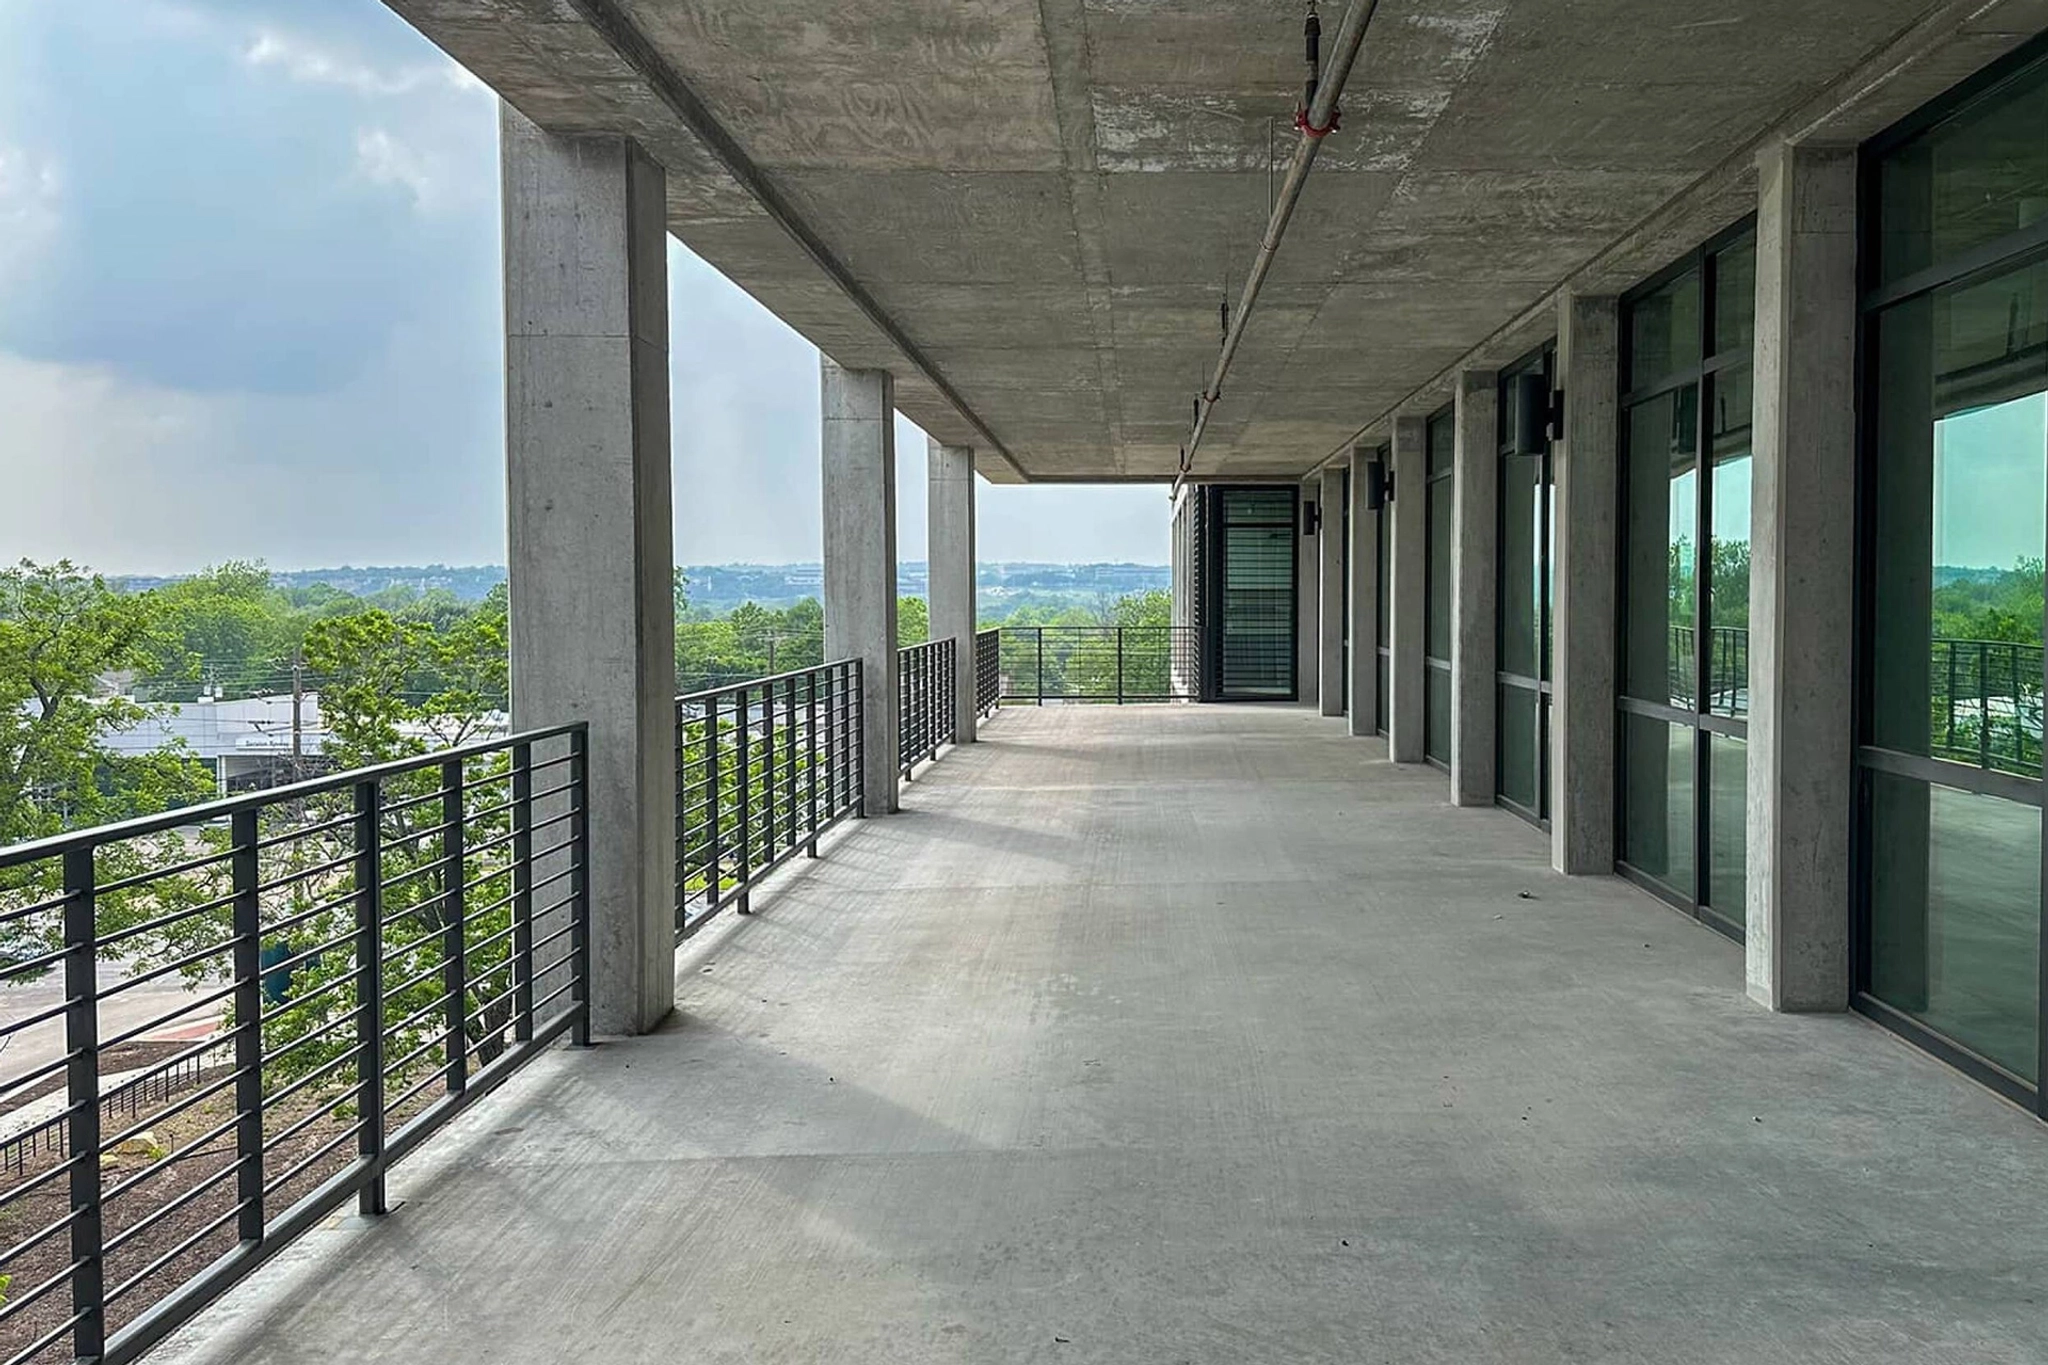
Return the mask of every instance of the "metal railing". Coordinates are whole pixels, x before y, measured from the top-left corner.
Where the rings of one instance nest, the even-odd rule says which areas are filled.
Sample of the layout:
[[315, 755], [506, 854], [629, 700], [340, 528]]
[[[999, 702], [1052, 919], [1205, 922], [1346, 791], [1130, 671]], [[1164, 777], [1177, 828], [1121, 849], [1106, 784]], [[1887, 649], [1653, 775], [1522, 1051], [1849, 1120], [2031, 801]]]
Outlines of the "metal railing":
[[951, 637], [899, 649], [899, 697], [898, 716], [899, 760], [903, 776], [909, 777], [918, 763], [935, 759], [940, 747], [956, 739], [956, 643]]
[[816, 857], [818, 837], [847, 816], [861, 812], [864, 771], [862, 736], [862, 664], [856, 658], [694, 693], [676, 699], [675, 930], [679, 943], [730, 904], [743, 914], [751, 911], [751, 892], [763, 878], [801, 851]]
[[976, 691], [976, 709], [984, 716], [991, 715], [999, 708], [1002, 694], [1001, 639], [1003, 634], [999, 628], [978, 631], [974, 638]]
[[1935, 638], [1932, 642], [1930, 677], [1931, 707], [1930, 753], [1935, 757], [2034, 778], [2041, 774], [2043, 706], [2043, 647], [2019, 642]]
[[[23, 983], [58, 974], [62, 997], [0, 1027], [20, 1062], [0, 1085], [0, 1104], [12, 1108], [56, 1084], [66, 1130], [61, 1150], [32, 1153], [0, 1194], [1, 1258], [0, 1349], [11, 1363], [58, 1358], [128, 1363], [353, 1195], [364, 1214], [384, 1212], [386, 1172], [447, 1120], [566, 1032], [587, 1042], [589, 959], [587, 731], [579, 725], [526, 733], [0, 850], [0, 922], [7, 953], [0, 981]], [[141, 1075], [178, 1074], [200, 1057], [226, 1055], [184, 1084], [102, 1094], [101, 1071], [155, 1038]], [[185, 985], [159, 1013], [138, 987]], [[125, 977], [103, 980], [102, 965], [127, 966]]]
[[1192, 701], [1199, 697], [1199, 642], [1196, 628], [1176, 626], [1041, 626], [1001, 628], [1000, 645], [1000, 700], [1040, 704], [1051, 701], [1114, 703]]

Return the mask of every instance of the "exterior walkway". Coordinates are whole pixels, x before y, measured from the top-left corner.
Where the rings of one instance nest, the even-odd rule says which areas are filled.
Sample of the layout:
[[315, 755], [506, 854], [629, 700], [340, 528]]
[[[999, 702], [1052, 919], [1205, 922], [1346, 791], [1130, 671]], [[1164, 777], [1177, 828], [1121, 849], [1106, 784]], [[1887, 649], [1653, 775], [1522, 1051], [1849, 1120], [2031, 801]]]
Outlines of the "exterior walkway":
[[683, 959], [683, 1014], [666, 1033], [547, 1058], [430, 1144], [392, 1183], [404, 1205], [375, 1227], [340, 1218], [223, 1301], [151, 1365], [326, 1365], [338, 1362], [1344, 1362], [1970, 1362], [2048, 1362], [2048, 1129], [1862, 1021], [1772, 1016], [1742, 998], [1740, 950], [1617, 880], [1553, 877], [1538, 834], [1504, 812], [1450, 810], [1438, 772], [1393, 769], [1336, 723], [1293, 708], [1071, 708], [1007, 711], [908, 790], [902, 817], [865, 823], [762, 900], [762, 914], [709, 929]]

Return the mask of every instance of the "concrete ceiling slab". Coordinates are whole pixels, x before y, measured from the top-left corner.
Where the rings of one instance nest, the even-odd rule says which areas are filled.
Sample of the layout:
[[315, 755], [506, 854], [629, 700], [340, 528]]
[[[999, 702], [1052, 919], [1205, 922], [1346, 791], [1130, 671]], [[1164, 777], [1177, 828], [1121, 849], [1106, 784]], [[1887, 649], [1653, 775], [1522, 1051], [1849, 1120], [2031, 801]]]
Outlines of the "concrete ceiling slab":
[[[979, 446], [984, 474], [1170, 478], [1220, 341], [1219, 304], [1236, 299], [1263, 231], [1301, 80], [1301, 9], [1266, 0], [553, 0], [386, 0], [527, 115], [551, 130], [632, 135], [667, 168], [671, 231], [841, 363], [894, 369], [900, 408], [942, 441]], [[1727, 0], [1706, 11], [1693, 0], [1381, 0], [1344, 99], [1343, 127], [1326, 140], [1207, 434], [1198, 467], [1206, 475], [1307, 470], [1474, 349], [1524, 347], [1544, 339], [1542, 304], [1562, 284], [1622, 288], [1745, 211], [1754, 141], [1782, 122], [1832, 136], [1863, 136], [1899, 113], [1869, 91], [1949, 80], [2048, 23], [2048, 0]], [[1325, 4], [1325, 33], [1335, 33], [1342, 4]]]

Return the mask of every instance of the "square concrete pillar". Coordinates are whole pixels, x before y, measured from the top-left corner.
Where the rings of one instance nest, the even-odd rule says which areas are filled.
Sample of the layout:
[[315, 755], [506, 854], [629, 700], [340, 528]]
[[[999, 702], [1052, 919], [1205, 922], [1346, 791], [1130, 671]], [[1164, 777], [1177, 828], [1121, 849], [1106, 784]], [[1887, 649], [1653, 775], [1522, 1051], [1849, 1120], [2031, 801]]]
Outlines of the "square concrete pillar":
[[898, 809], [899, 758], [897, 617], [898, 613], [893, 378], [886, 370], [846, 370], [821, 354], [823, 545], [825, 654], [828, 661], [859, 657], [863, 666], [863, 816], [895, 813]]
[[955, 726], [957, 744], [974, 742], [979, 716], [976, 700], [975, 640], [976, 626], [975, 473], [973, 448], [944, 445], [932, 439], [928, 453], [928, 578], [930, 638], [956, 641]]
[[602, 1033], [646, 1031], [672, 1010], [674, 1001], [674, 614], [664, 175], [658, 164], [621, 137], [567, 138], [545, 133], [508, 106], [500, 106], [505, 289], [511, 712], [515, 729], [588, 721], [592, 1027]]
[[1346, 469], [1334, 467], [1321, 471], [1318, 498], [1323, 523], [1318, 540], [1319, 579], [1318, 592], [1318, 692], [1322, 716], [1342, 716], [1348, 700], [1345, 683], [1345, 560], [1348, 548], [1344, 530]]
[[1452, 565], [1452, 723], [1450, 741], [1451, 795], [1456, 806], [1492, 806], [1496, 789], [1497, 607], [1496, 549], [1499, 470], [1498, 377], [1491, 369], [1461, 371], [1455, 389], [1454, 491]]
[[1840, 1011], [1848, 1004], [1854, 679], [1855, 489], [1855, 407], [1857, 158], [1854, 148], [1775, 145], [1760, 155], [1752, 492], [1746, 969], [1749, 995], [1775, 1010]]
[[1321, 572], [1319, 547], [1325, 536], [1308, 534], [1309, 517], [1321, 514], [1319, 481], [1309, 479], [1298, 488], [1297, 545], [1296, 683], [1298, 700], [1304, 704], [1318, 705], [1320, 697]]
[[1427, 576], [1426, 417], [1398, 415], [1393, 422], [1391, 457], [1394, 475], [1394, 498], [1389, 510], [1393, 535], [1387, 563], [1392, 580], [1389, 593], [1390, 627], [1388, 737], [1390, 758], [1399, 763], [1419, 763], [1425, 760], [1425, 649]]
[[1350, 452], [1350, 622], [1349, 733], [1354, 736], [1375, 737], [1378, 708], [1377, 625], [1379, 512], [1368, 507], [1372, 450], [1360, 447]]
[[1618, 303], [1614, 297], [1567, 295], [1560, 302], [1557, 371], [1564, 394], [1563, 437], [1554, 447], [1553, 682], [1551, 793], [1553, 867], [1564, 874], [1611, 873], [1615, 864], [1616, 576], [1618, 497]]

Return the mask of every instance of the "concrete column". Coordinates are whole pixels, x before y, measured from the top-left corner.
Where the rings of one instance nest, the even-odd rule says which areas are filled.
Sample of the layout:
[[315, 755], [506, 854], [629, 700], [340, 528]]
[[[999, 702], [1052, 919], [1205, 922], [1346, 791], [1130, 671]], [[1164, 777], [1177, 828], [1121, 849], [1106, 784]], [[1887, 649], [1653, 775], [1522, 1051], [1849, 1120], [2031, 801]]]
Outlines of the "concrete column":
[[893, 378], [886, 370], [846, 370], [821, 354], [823, 537], [825, 653], [828, 660], [858, 657], [863, 662], [863, 815], [873, 816], [897, 812], [899, 774], [897, 608]]
[[1322, 716], [1343, 716], [1347, 699], [1345, 680], [1345, 559], [1348, 547], [1344, 531], [1345, 501], [1345, 468], [1332, 466], [1321, 471], [1318, 500], [1323, 521], [1319, 537], [1318, 688]]
[[1557, 371], [1565, 397], [1564, 436], [1553, 448], [1554, 491], [1552, 783], [1552, 858], [1555, 869], [1568, 874], [1611, 873], [1615, 864], [1616, 584], [1618, 469], [1618, 306], [1614, 297], [1567, 295], [1560, 301]]
[[1389, 596], [1390, 630], [1388, 737], [1390, 757], [1396, 762], [1415, 763], [1425, 761], [1425, 650], [1427, 573], [1426, 417], [1401, 416], [1394, 418], [1391, 457], [1394, 473], [1394, 500], [1390, 509], [1393, 535], [1388, 565], [1392, 580]]
[[1853, 148], [1776, 145], [1760, 155], [1752, 502], [1746, 967], [1749, 995], [1774, 1010], [1842, 1011], [1848, 1002], [1854, 676], [1855, 486], [1856, 156]]
[[515, 729], [588, 721], [592, 1027], [603, 1033], [645, 1032], [672, 1010], [674, 1002], [674, 612], [664, 173], [631, 141], [617, 137], [568, 138], [546, 134], [508, 106], [500, 106], [505, 288], [511, 707]]
[[945, 446], [933, 439], [928, 450], [928, 579], [930, 634], [933, 639], [953, 638], [956, 642], [956, 743], [974, 743], [978, 719], [976, 700], [975, 645], [976, 616], [975, 485], [974, 452], [970, 447]]
[[1311, 705], [1318, 705], [1320, 696], [1320, 548], [1324, 535], [1306, 535], [1306, 523], [1312, 503], [1320, 513], [1319, 484], [1311, 479], [1298, 488], [1298, 520], [1301, 533], [1297, 535], [1296, 679], [1298, 701]]
[[1350, 454], [1350, 622], [1349, 734], [1361, 737], [1375, 737], [1378, 701], [1377, 624], [1379, 512], [1368, 509], [1370, 448], [1355, 448]]
[[1460, 372], [1455, 393], [1454, 495], [1452, 562], [1452, 723], [1450, 741], [1451, 794], [1454, 805], [1492, 806], [1496, 791], [1497, 637], [1497, 504], [1499, 479], [1498, 376], [1491, 369]]

